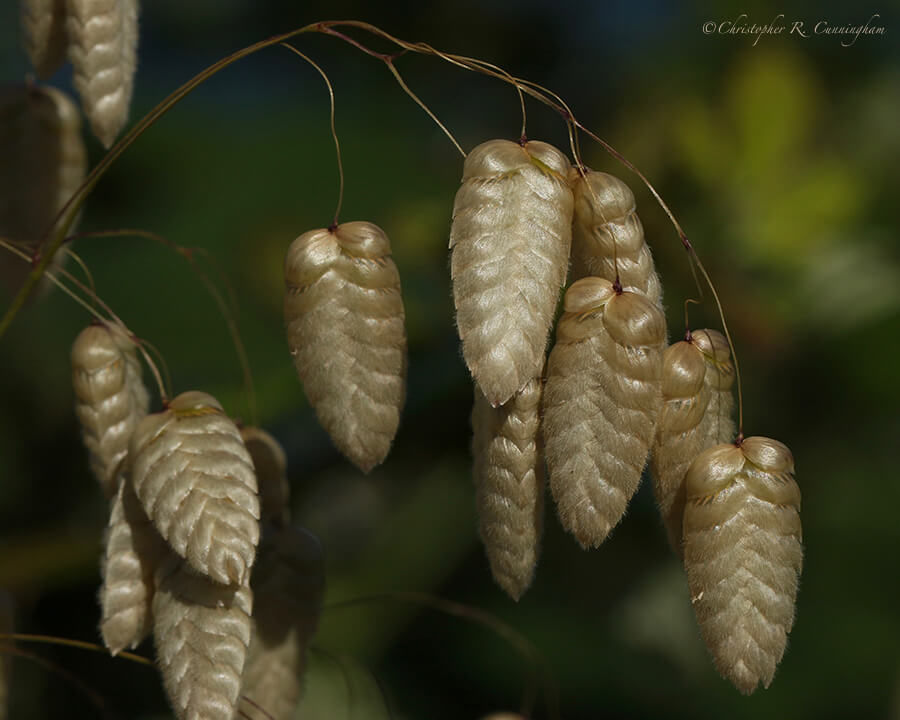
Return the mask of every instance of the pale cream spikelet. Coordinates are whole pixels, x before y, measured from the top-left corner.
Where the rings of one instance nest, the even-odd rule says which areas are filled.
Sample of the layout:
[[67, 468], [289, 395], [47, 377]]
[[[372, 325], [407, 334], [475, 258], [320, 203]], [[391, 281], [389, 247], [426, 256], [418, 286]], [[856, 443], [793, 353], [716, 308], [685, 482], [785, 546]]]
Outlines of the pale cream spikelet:
[[661, 404], [660, 383], [661, 355], [665, 340], [665, 322], [659, 307], [635, 292], [617, 292], [609, 280], [589, 276], [573, 284], [565, 294], [564, 312], [558, 324], [556, 343], [549, 357], [543, 396], [543, 438], [551, 488], [563, 526], [572, 533], [583, 547], [599, 546], [622, 517], [628, 502], [637, 489], [654, 435]]
[[167, 556], [157, 571], [155, 592], [152, 605], [154, 638], [157, 654], [157, 663], [166, 693], [178, 720], [231, 720], [235, 715], [241, 689], [241, 679], [250, 642], [253, 595], [248, 583], [224, 586], [195, 573], [188, 565], [172, 552], [167, 552]]
[[399, 273], [391, 256], [390, 241], [382, 229], [369, 222], [350, 222], [305, 233], [292, 242], [285, 257], [285, 323], [289, 348], [304, 391], [319, 420], [338, 449], [365, 473], [386, 458], [398, 427], [405, 396], [407, 339]]
[[287, 478], [287, 460], [282, 446], [271, 434], [260, 428], [247, 426], [240, 429], [243, 442], [252, 460], [257, 481], [260, 506], [260, 524], [264, 526], [268, 524], [278, 527], [286, 525], [290, 521], [289, 500], [289, 486]]
[[111, 499], [116, 495], [121, 465], [127, 456], [130, 438], [137, 426], [148, 413], [149, 397], [143, 382], [141, 365], [136, 353], [135, 343], [118, 326], [97, 324], [86, 327], [76, 338], [71, 351], [72, 379], [76, 402], [75, 408], [89, 456], [92, 471], [107, 498]]
[[150, 415], [139, 424], [132, 437], [130, 447], [131, 476], [135, 491], [145, 511], [169, 546], [198, 573], [222, 584], [237, 584], [247, 581], [259, 539], [259, 501], [252, 461], [241, 439], [240, 432], [213, 397], [203, 392], [184, 392], [171, 401], [164, 411]]
[[23, 46], [38, 76], [42, 78], [47, 78], [60, 67], [65, 58], [67, 47], [66, 24], [66, 0], [20, 0], [20, 14]]
[[570, 165], [565, 155], [547, 143], [533, 141], [521, 144], [505, 140], [492, 140], [475, 147], [465, 160], [461, 187], [456, 194], [450, 239], [453, 293], [463, 354], [471, 375], [492, 406], [502, 405], [540, 373], [559, 295], [565, 281], [570, 248], [573, 198], [567, 181]]
[[799, 513], [801, 500], [800, 491], [794, 479], [794, 463], [790, 450], [780, 442], [762, 437], [746, 438], [740, 447], [725, 443], [706, 450], [692, 463], [686, 477], [687, 497], [684, 518], [684, 561], [695, 614], [703, 638], [720, 673], [745, 694], [751, 694], [759, 683], [768, 688], [785, 649], [788, 634], [793, 624], [796, 594], [802, 563], [802, 535]]
[[540, 439], [540, 406], [542, 379], [536, 376], [504, 405], [494, 408], [476, 386], [472, 415], [473, 437], [473, 465], [479, 533], [484, 545], [494, 579], [514, 600], [518, 600], [531, 583], [538, 557], [543, 523], [544, 491], [544, 462]]
[[704, 447], [719, 443], [727, 443], [735, 440], [737, 431], [734, 420], [734, 401], [732, 391], [732, 386], [735, 380], [735, 369], [731, 358], [729, 345], [725, 336], [717, 330], [705, 329], [692, 332], [692, 342], [702, 351], [707, 367], [705, 384], [710, 394], [709, 406], [703, 422], [701, 431], [706, 438]]
[[585, 176], [574, 168], [569, 172], [574, 196], [574, 215], [572, 245], [572, 266], [571, 277], [572, 281], [589, 276], [601, 277], [614, 282], [617, 272], [622, 289], [643, 293], [653, 304], [661, 305], [662, 288], [650, 250], [645, 240], [643, 228], [636, 212], [635, 198], [630, 188], [621, 180], [611, 175], [584, 168]]
[[[0, 87], [0, 222], [0, 235], [30, 254], [44, 237], [60, 209], [68, 201], [86, 176], [87, 156], [81, 132], [80, 115], [76, 106], [66, 94], [51, 87], [25, 85]], [[20, 260], [4, 252], [3, 267], [4, 281], [17, 289], [29, 268]], [[63, 257], [60, 252], [55, 259]]]
[[68, 44], [69, 57], [73, 66], [73, 81], [94, 134], [108, 149], [127, 121], [132, 94], [137, 57], [138, 23], [138, 0], [66, 0]]
[[134, 649], [150, 631], [152, 623], [151, 607], [154, 590], [154, 573], [166, 550], [163, 541], [147, 517], [136, 496], [127, 477], [122, 477], [118, 491], [113, 501], [105, 540], [104, 556], [101, 567], [102, 582], [99, 595], [101, 610], [100, 630], [105, 645], [114, 656], [126, 648]]
[[254, 568], [251, 583], [254, 595], [253, 631], [243, 681], [242, 694], [276, 720], [290, 720], [302, 694], [307, 651], [317, 626], [325, 580], [322, 549], [316, 537], [299, 526], [288, 525], [266, 534], [260, 547], [258, 560]]

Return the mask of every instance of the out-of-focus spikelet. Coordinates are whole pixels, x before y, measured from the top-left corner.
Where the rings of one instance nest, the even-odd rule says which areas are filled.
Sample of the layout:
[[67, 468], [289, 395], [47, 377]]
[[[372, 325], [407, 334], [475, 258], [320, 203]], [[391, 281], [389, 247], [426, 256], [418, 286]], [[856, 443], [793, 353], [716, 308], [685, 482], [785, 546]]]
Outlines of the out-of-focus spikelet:
[[591, 275], [615, 281], [617, 268], [622, 289], [643, 293], [654, 304], [660, 305], [662, 290], [650, 250], [644, 238], [643, 228], [637, 215], [634, 194], [623, 181], [611, 175], [586, 169], [584, 177], [574, 167], [570, 172], [574, 196], [574, 216], [572, 246], [572, 281]]
[[[11, 662], [11, 655], [0, 646], [0, 720], [6, 720], [8, 715]], [[12, 597], [6, 592], [0, 589], [0, 633], [15, 633], [13, 605]], [[9, 644], [4, 641], [3, 645]]]
[[20, 0], [20, 12], [23, 46], [38, 76], [46, 79], [61, 65], [66, 55], [66, 0]]
[[158, 665], [166, 692], [178, 720], [232, 720], [235, 714], [241, 686], [241, 678], [250, 641], [253, 595], [248, 585], [222, 586], [196, 573], [174, 553], [168, 552], [156, 574], [156, 592], [153, 599], [153, 629]]
[[546, 143], [531, 141], [523, 145], [505, 140], [491, 140], [471, 150], [465, 162], [461, 187], [456, 194], [450, 239], [453, 294], [464, 358], [475, 381], [492, 406], [502, 405], [542, 371], [548, 337], [560, 291], [565, 281], [571, 241], [572, 193], [568, 186], [569, 163], [564, 154]]
[[514, 600], [518, 600], [531, 583], [538, 557], [543, 522], [544, 490], [544, 464], [540, 438], [540, 405], [542, 380], [537, 376], [503, 405], [494, 409], [476, 385], [472, 417], [473, 435], [474, 475], [479, 532], [485, 548], [494, 579]]
[[600, 545], [623, 516], [628, 502], [637, 488], [649, 451], [661, 405], [660, 382], [661, 356], [665, 338], [665, 322], [659, 307], [635, 292], [616, 293], [610, 280], [588, 277], [574, 283], [565, 294], [564, 312], [557, 327], [557, 340], [549, 358], [543, 398], [543, 435], [551, 488], [562, 524], [584, 547]]
[[522, 715], [516, 713], [506, 712], [500, 712], [498, 713], [493, 713], [485, 717], [481, 720], [526, 720]]
[[800, 491], [794, 479], [794, 460], [788, 448], [781, 443], [764, 437], [746, 438], [740, 448], [732, 444], [720, 444], [703, 452], [692, 464], [686, 477], [687, 497], [684, 518], [684, 559], [694, 610], [703, 638], [720, 673], [745, 694], [751, 694], [759, 683], [768, 688], [786, 646], [786, 637], [793, 624], [795, 602], [802, 561], [802, 535], [799, 514], [801, 500]]
[[258, 560], [254, 568], [251, 583], [254, 595], [253, 632], [244, 676], [242, 693], [277, 720], [288, 720], [292, 718], [301, 694], [306, 665], [306, 653], [317, 626], [325, 579], [321, 546], [315, 536], [300, 527], [290, 525], [268, 532], [260, 548]]
[[685, 499], [685, 476], [689, 467], [700, 452], [714, 445], [734, 439], [734, 423], [731, 417], [732, 403], [730, 389], [734, 374], [726, 339], [716, 330], [699, 330], [693, 332], [690, 340], [684, 340], [670, 346], [663, 355], [662, 386], [663, 403], [651, 457], [651, 471], [654, 482], [654, 492], [670, 544], [682, 556], [682, 527]]
[[[0, 216], [0, 234], [30, 255], [50, 227], [57, 213], [73, 194], [84, 178], [87, 162], [78, 109], [65, 94], [52, 88], [39, 86], [7, 86], [0, 89]], [[4, 252], [0, 256], [4, 284], [17, 291], [29, 269], [28, 264]], [[63, 256], [60, 252], [54, 260], [59, 261]]]
[[168, 544], [199, 573], [217, 582], [225, 584], [246, 582], [259, 540], [259, 503], [252, 461], [241, 439], [240, 432], [213, 397], [203, 392], [185, 392], [172, 400], [167, 409], [144, 419], [135, 430], [130, 444], [130, 460], [135, 491], [150, 519]]
[[73, 81], [94, 134], [108, 149], [127, 121], [136, 67], [138, 32], [138, 0], [66, 0], [69, 57], [73, 66]]
[[105, 551], [101, 569], [103, 581], [100, 588], [101, 620], [100, 628], [104, 643], [113, 656], [125, 648], [135, 648], [150, 631], [152, 623], [151, 606], [154, 589], [154, 572], [166, 551], [162, 539], [150, 522], [134, 493], [129, 480], [125, 477], [121, 479], [118, 491], [112, 503], [111, 512], [105, 539]]
[[120, 466], [128, 453], [129, 441], [136, 427], [147, 414], [149, 405], [149, 396], [143, 384], [141, 366], [133, 343], [118, 326], [92, 325], [83, 330], [74, 342], [71, 353], [72, 377], [76, 401], [76, 414], [80, 423], [84, 442], [89, 452], [91, 469], [107, 498], [113, 498], [117, 491]]
[[369, 222], [348, 222], [331, 229], [312, 230], [298, 237], [289, 247], [285, 261], [285, 320], [289, 349], [307, 397], [336, 447], [365, 473], [384, 460], [396, 433], [405, 396], [407, 340], [399, 274], [391, 256], [390, 243], [384, 231]]
[[287, 463], [285, 453], [279, 442], [268, 432], [260, 428], [248, 426], [241, 428], [241, 437], [251, 457], [257, 480], [260, 509], [260, 525], [270, 524], [279, 528], [288, 523], [290, 518], [289, 505], [289, 488], [286, 471]]

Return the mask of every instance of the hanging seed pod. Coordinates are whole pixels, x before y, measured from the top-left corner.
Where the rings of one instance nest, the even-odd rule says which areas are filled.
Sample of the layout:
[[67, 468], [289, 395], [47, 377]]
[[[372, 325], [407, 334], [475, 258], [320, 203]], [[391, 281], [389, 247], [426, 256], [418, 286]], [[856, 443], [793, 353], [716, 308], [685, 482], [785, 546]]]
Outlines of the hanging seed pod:
[[66, 0], [20, 0], [20, 14], [23, 43], [24, 48], [38, 76], [46, 79], [59, 68], [66, 56]]
[[684, 518], [684, 560], [695, 613], [703, 638], [721, 675], [727, 678], [744, 694], [751, 694], [759, 683], [768, 688], [785, 649], [787, 634], [793, 625], [795, 601], [802, 562], [802, 535], [799, 514], [801, 495], [794, 478], [794, 460], [788, 448], [779, 442], [763, 437], [745, 438], [740, 448], [732, 444], [718, 445], [703, 452], [692, 464], [686, 477], [687, 497]]
[[645, 241], [643, 227], [636, 213], [636, 204], [632, 191], [623, 181], [611, 175], [586, 169], [584, 177], [574, 167], [570, 172], [574, 198], [574, 216], [572, 246], [572, 280], [590, 276], [601, 277], [615, 282], [617, 269], [620, 284], [625, 290], [642, 293], [653, 303], [661, 307], [662, 288], [649, 247]]
[[138, 0], [66, 0], [68, 44], [69, 57], [73, 66], [73, 83], [81, 99], [84, 111], [90, 122], [92, 132], [108, 149], [127, 121], [136, 67], [138, 31]]
[[259, 558], [254, 568], [251, 582], [254, 595], [253, 631], [243, 681], [242, 694], [277, 720], [286, 720], [294, 716], [294, 711], [300, 699], [306, 667], [306, 654], [317, 625], [325, 581], [322, 550], [318, 540], [303, 528], [288, 525], [272, 532], [260, 546]]
[[76, 402], [75, 410], [81, 426], [83, 440], [88, 450], [92, 471], [107, 498], [112, 499], [116, 494], [121, 463], [126, 459], [130, 438], [140, 421], [148, 414], [149, 396], [143, 384], [141, 366], [136, 354], [134, 342], [118, 326], [92, 325], [83, 330], [76, 339], [71, 352], [72, 376]]
[[549, 144], [533, 141], [523, 145], [505, 140], [491, 140], [471, 150], [464, 164], [462, 184], [456, 195], [450, 240], [453, 294], [464, 358], [473, 378], [489, 402], [495, 407], [504, 403], [542, 371], [548, 337], [560, 291], [564, 284], [571, 241], [572, 193], [567, 184], [568, 158]]
[[690, 340], [681, 341], [669, 347], [663, 355], [662, 386], [663, 403], [651, 458], [651, 472], [654, 482], [654, 492], [671, 546], [682, 556], [682, 528], [685, 500], [685, 476], [692, 462], [704, 449], [734, 439], [735, 429], [731, 414], [733, 407], [730, 388], [735, 376], [726, 339], [714, 329], [693, 331]]
[[131, 439], [130, 449], [134, 489], [145, 511], [169, 546], [198, 573], [222, 584], [238, 584], [247, 580], [259, 538], [259, 503], [252, 461], [236, 427], [213, 397], [203, 392], [185, 392], [172, 400], [165, 411], [148, 416], [138, 425]]
[[135, 648], [149, 632], [152, 624], [151, 607], [154, 589], [154, 572], [166, 552], [163, 541], [151, 524], [134, 493], [129, 480], [125, 477], [121, 479], [118, 491], [112, 503], [111, 512], [105, 539], [105, 552], [101, 568], [102, 583], [99, 595], [101, 607], [101, 633], [105, 645], [114, 656], [126, 648]]
[[395, 435], [405, 397], [406, 367], [406, 329], [399, 274], [391, 256], [390, 243], [384, 231], [369, 222], [348, 222], [331, 229], [312, 230], [292, 242], [285, 259], [285, 322], [290, 353], [306, 394], [321, 423], [339, 450], [365, 473], [384, 460]]
[[235, 714], [241, 687], [241, 679], [250, 638], [253, 595], [248, 585], [223, 586], [193, 572], [191, 568], [170, 551], [156, 573], [156, 592], [153, 599], [153, 629], [159, 667], [165, 690], [178, 720], [232, 720]]
[[[25, 86], [8, 86], [0, 88], [0, 219], [0, 235], [30, 255], [44, 237], [58, 212], [70, 198], [86, 176], [87, 157], [81, 133], [81, 122], [77, 108], [65, 94], [53, 88], [29, 85]], [[2, 280], [6, 286], [18, 290], [30, 268], [27, 264], [7, 253], [2, 253]], [[54, 260], [59, 261], [65, 256], [59, 253]]]
[[703, 354], [707, 367], [705, 383], [710, 393], [710, 400], [702, 431], [706, 438], [704, 448], [714, 444], [733, 442], [736, 436], [736, 428], [733, 417], [734, 407], [732, 388], [735, 378], [735, 370], [732, 361], [728, 342], [723, 334], [715, 330], [700, 330], [692, 332], [692, 340]]
[[476, 503], [480, 536], [484, 545], [494, 579], [514, 600], [518, 600], [531, 583], [537, 561], [543, 522], [544, 464], [540, 438], [540, 405], [542, 382], [537, 376], [503, 405], [494, 409], [476, 386], [472, 415], [473, 437], [473, 473], [476, 490]]
[[624, 514], [628, 501], [637, 489], [653, 438], [661, 405], [660, 382], [661, 356], [665, 338], [665, 321], [659, 308], [641, 295], [631, 292], [617, 293], [609, 280], [592, 277], [576, 281], [565, 294], [564, 312], [557, 326], [557, 341], [550, 355], [543, 399], [543, 436], [551, 488], [562, 524], [585, 548], [600, 545]]
[[241, 436], [245, 446], [251, 457], [257, 479], [260, 508], [260, 525], [270, 524], [276, 527], [282, 527], [290, 521], [289, 502], [289, 487], [286, 473], [287, 463], [284, 451], [280, 444], [271, 434], [259, 428], [247, 426], [241, 429]]

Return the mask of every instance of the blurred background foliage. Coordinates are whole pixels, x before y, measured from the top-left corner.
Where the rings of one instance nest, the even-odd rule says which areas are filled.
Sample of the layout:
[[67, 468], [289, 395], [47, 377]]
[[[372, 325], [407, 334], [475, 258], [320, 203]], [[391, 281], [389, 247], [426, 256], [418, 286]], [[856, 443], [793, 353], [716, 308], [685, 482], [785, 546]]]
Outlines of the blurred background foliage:
[[[471, 389], [454, 332], [446, 250], [450, 213], [462, 166], [457, 152], [376, 61], [331, 37], [304, 37], [296, 44], [325, 67], [334, 83], [346, 175], [343, 220], [370, 219], [388, 230], [403, 280], [410, 343], [409, 398], [395, 448], [384, 465], [365, 478], [337, 455], [307, 405], [288, 356], [282, 325], [282, 256], [296, 234], [330, 222], [338, 188], [325, 88], [317, 73], [283, 49], [271, 48], [219, 74], [164, 118], [122, 157], [88, 202], [81, 229], [141, 228], [210, 253], [196, 262], [222, 290], [231, 285], [255, 383], [260, 420], [288, 450], [295, 518], [323, 538], [330, 585], [301, 713], [303, 718], [476, 718], [494, 709], [515, 709], [529, 692], [541, 692], [534, 717], [552, 717], [556, 693], [562, 718], [900, 718], [900, 533], [896, 443], [900, 427], [900, 221], [900, 71], [896, 4], [721, 2], [712, 11], [698, 3], [504, 3], [497, 0], [421, 3], [403, 0], [381, 8], [357, 0], [299, 3], [157, 0], [144, 2], [135, 119], [192, 74], [240, 46], [305, 23], [337, 16], [372, 21], [400, 37], [488, 60], [561, 93], [580, 119], [639, 166], [673, 208], [718, 285], [744, 370], [746, 432], [779, 438], [793, 449], [804, 500], [805, 560], [795, 630], [772, 688], [745, 699], [716, 675], [695, 629], [683, 573], [665, 541], [646, 482], [624, 521], [604, 547], [586, 554], [563, 532], [548, 505], [544, 547], [535, 584], [517, 605], [493, 586], [476, 534], [468, 448]], [[98, 557], [107, 508], [89, 475], [72, 408], [68, 351], [87, 314], [56, 292], [27, 307], [0, 345], [0, 586], [13, 595], [18, 630], [97, 641]], [[146, 239], [80, 240], [74, 248], [90, 268], [100, 295], [165, 357], [175, 390], [202, 389], [217, 395], [235, 416], [250, 420], [236, 353], [217, 307], [185, 259]], [[14, 660], [11, 718], [166, 717], [159, 679], [147, 668], [78, 650], [22, 645], [51, 664]], [[405, 56], [396, 65], [467, 149], [491, 137], [516, 137], [520, 121], [515, 91], [430, 58]], [[683, 300], [699, 296], [683, 251], [664, 214], [634, 176], [586, 140], [587, 164], [620, 176], [632, 186], [664, 282], [672, 340], [683, 332]], [[863, 23], [876, 12], [887, 32], [843, 48], [836, 37], [703, 35], [703, 21], [735, 19], [742, 11], [753, 21]], [[17, 40], [16, 2], [0, 6], [0, 78], [19, 83], [28, 70]], [[437, 611], [395, 592], [425, 593], [492, 615], [494, 628]], [[529, 102], [529, 135], [566, 147], [566, 135], [559, 117]], [[535, 681], [535, 663], [505, 640], [496, 623], [505, 623], [535, 647], [550, 684]], [[690, 308], [693, 327], [718, 324], [707, 292], [702, 306]], [[70, 89], [70, 71], [64, 68], [51, 82]], [[92, 161], [102, 156], [98, 142], [88, 139]]]

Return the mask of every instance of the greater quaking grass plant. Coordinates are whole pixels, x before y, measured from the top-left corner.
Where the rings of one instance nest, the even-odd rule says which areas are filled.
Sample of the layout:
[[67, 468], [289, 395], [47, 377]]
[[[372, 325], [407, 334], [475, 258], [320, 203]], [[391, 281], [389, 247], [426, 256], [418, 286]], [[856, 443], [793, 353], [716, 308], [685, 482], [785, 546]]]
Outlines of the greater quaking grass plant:
[[[640, 172], [580, 122], [559, 95], [488, 63], [401, 40], [369, 24], [352, 21], [319, 22], [261, 41], [222, 59], [179, 87], [112, 145], [127, 118], [136, 54], [136, 0], [45, 2], [22, 0], [24, 43], [38, 73], [44, 75], [68, 53], [89, 125], [109, 150], [82, 182], [62, 191], [59, 179], [72, 154], [58, 153], [56, 163], [28, 152], [35, 122], [21, 120], [22, 97], [36, 97], [69, 133], [75, 125], [54, 92], [31, 85], [0, 107], [0, 137], [26, 144], [18, 163], [35, 163], [29, 201], [37, 210], [23, 221], [8, 202], [0, 219], [3, 247], [33, 267], [0, 321], [1, 337], [44, 276], [95, 316], [72, 347], [75, 404], [94, 473], [111, 505], [100, 596], [100, 636], [111, 655], [147, 663], [129, 652], [149, 633], [155, 638], [155, 663], [178, 719], [291, 718], [301, 697], [306, 656], [318, 621], [325, 578], [321, 545], [305, 528], [290, 524], [285, 454], [274, 438], [259, 427], [239, 427], [218, 400], [198, 389], [171, 396], [147, 347], [95, 292], [55, 262], [92, 190], [121, 155], [182, 98], [227, 66], [265, 48], [282, 45], [314, 66], [328, 86], [341, 186], [331, 225], [299, 234], [286, 250], [284, 316], [288, 346], [305, 393], [336, 447], [364, 473], [386, 460], [399, 424], [406, 393], [407, 347], [401, 283], [386, 231], [369, 220], [340, 221], [344, 171], [334, 123], [334, 95], [327, 73], [292, 44], [311, 32], [336, 38], [384, 63], [406, 93], [429, 114], [465, 158], [449, 236], [451, 280], [462, 354], [474, 380], [473, 474], [480, 533], [495, 580], [515, 600], [523, 596], [535, 574], [543, 522], [545, 469], [561, 523], [585, 549], [600, 546], [622, 518], [649, 461], [663, 523], [686, 572], [700, 631], [718, 670], [744, 694], [771, 683], [791, 628], [802, 557], [798, 491], [791, 452], [777, 440], [743, 436], [741, 381], [734, 349], [715, 287], [673, 214]], [[377, 37], [404, 53], [430, 55], [512, 86], [520, 98], [523, 124], [516, 140], [489, 139], [467, 153], [402, 79], [392, 54], [378, 53], [366, 44]], [[708, 284], [723, 330], [691, 330], [685, 317], [684, 339], [668, 347], [661, 285], [628, 185], [611, 175], [587, 169], [579, 146], [582, 136], [598, 143], [644, 182], [672, 221], [689, 260]], [[571, 155], [526, 135], [526, 96], [558, 112], [566, 126]], [[422, 604], [490, 626], [533, 659], [534, 648], [507, 626], [477, 610], [419, 596], [396, 594], [379, 598]], [[160, 396], [155, 413], [143, 383], [140, 358], [148, 365]], [[520, 717], [530, 717], [536, 698], [526, 692]], [[734, 425], [731, 385], [736, 378], [739, 414]], [[548, 353], [557, 307], [565, 289], [553, 347]]]

